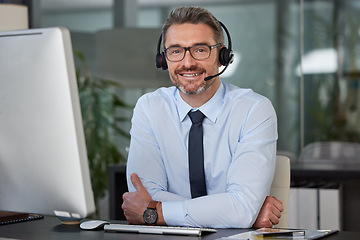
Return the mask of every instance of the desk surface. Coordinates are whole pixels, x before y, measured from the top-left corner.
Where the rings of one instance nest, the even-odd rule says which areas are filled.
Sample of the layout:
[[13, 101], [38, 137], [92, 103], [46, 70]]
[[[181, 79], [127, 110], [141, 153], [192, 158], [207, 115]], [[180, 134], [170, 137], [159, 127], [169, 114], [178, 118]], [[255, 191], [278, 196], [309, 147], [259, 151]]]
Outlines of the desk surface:
[[291, 165], [291, 178], [293, 181], [305, 179], [309, 180], [323, 178], [321, 179], [337, 180], [360, 179], [360, 164], [346, 164], [324, 163], [320, 164], [308, 163], [296, 163]]
[[[72, 226], [62, 225], [60, 221], [55, 217], [45, 216], [45, 219], [5, 225], [0, 225], [0, 238], [31, 239], [85, 239], [89, 240], [94, 239], [125, 239], [130, 240], [135, 239], [139, 240], [144, 239], [148, 240], [155, 239], [170, 239], [174, 240], [187, 239], [200, 239], [196, 237], [165, 235], [137, 234], [129, 233], [130, 234], [122, 233], [108, 233], [101, 230], [97, 231], [85, 231], [80, 229], [78, 225]], [[245, 229], [219, 229], [217, 233], [205, 235], [200, 238], [206, 240], [215, 239], [240, 233], [249, 230]], [[356, 240], [360, 239], [360, 232], [343, 232], [343, 231], [324, 238], [326, 240]]]

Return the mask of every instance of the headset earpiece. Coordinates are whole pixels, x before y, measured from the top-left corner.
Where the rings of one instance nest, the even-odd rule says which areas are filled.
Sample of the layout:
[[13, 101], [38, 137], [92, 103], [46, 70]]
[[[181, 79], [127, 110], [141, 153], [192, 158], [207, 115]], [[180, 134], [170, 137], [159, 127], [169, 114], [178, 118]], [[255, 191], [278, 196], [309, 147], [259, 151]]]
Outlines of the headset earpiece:
[[161, 68], [162, 66], [162, 58], [161, 54], [157, 53], [156, 56], [156, 66], [157, 68]]
[[157, 49], [156, 60], [156, 67], [158, 68], [162, 68], [163, 70], [167, 70], [168, 66], [167, 65], [166, 58], [164, 52], [162, 52], [160, 53], [161, 44], [162, 40], [162, 35], [160, 35], [160, 37], [158, 41]]
[[165, 55], [164, 50], [161, 54], [162, 58], [162, 68], [163, 70], [167, 70], [168, 68], [168, 67]]
[[233, 52], [225, 47], [224, 47], [220, 49], [219, 57], [219, 61], [221, 65], [225, 66], [229, 64], [233, 61]]
[[161, 54], [159, 52], [156, 56], [156, 67], [159, 68], [163, 68], [161, 69], [166, 70], [168, 68], [164, 53], [163, 51]]
[[233, 62], [234, 56], [234, 55], [232, 51], [232, 44], [230, 34], [228, 30], [225, 25], [221, 22], [219, 20], [219, 23], [224, 30], [227, 36], [228, 42], [228, 48], [224, 47], [220, 49], [219, 56], [219, 62], [224, 66], [226, 66]]

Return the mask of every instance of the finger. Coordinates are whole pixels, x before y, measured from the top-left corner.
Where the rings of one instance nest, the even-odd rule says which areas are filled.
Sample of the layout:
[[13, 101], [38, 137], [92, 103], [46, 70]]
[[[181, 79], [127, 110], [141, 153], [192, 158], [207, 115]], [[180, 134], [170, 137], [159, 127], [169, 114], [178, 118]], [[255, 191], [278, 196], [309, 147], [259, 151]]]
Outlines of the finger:
[[282, 201], [279, 200], [275, 197], [273, 197], [274, 199], [273, 205], [281, 212], [285, 209], [284, 208]]
[[262, 223], [257, 227], [261, 227], [262, 228], [263, 227], [270, 228], [274, 225], [273, 224], [270, 219], [263, 219]]
[[123, 202], [121, 206], [121, 207], [125, 212], [126, 206], [127, 208], [127, 203], [130, 196], [130, 193], [129, 192], [125, 192], [122, 196], [123, 200]]
[[145, 188], [142, 183], [140, 179], [136, 173], [133, 173], [131, 176], [131, 181], [134, 186], [135, 187], [137, 191], [142, 190], [146, 189]]
[[281, 216], [281, 212], [278, 208], [274, 207], [272, 210], [272, 215], [273, 213], [274, 217], [280, 218]]
[[264, 227], [270, 228], [274, 226], [272, 225], [276, 225], [269, 219]]
[[268, 200], [273, 203], [277, 203], [282, 204], [282, 201], [278, 199], [274, 196], [267, 196], [267, 198], [270, 198]]
[[272, 215], [269, 220], [272, 224], [273, 225], [275, 225], [279, 223], [280, 221], [278, 217], [274, 215]]
[[265, 200], [265, 204], [266, 203], [273, 206], [279, 210], [281, 213], [284, 209], [284, 207], [282, 201], [278, 200], [276, 197], [272, 196], [267, 196]]
[[126, 197], [129, 193], [130, 192], [125, 192], [122, 196], [122, 198], [124, 201]]
[[[284, 208], [280, 209], [275, 204], [275, 202], [267, 202], [264, 208], [264, 209], [268, 211], [268, 216], [271, 220], [271, 215], [272, 215], [277, 218], [280, 218], [281, 216], [281, 212], [283, 209]], [[279, 206], [282, 207], [281, 203]]]

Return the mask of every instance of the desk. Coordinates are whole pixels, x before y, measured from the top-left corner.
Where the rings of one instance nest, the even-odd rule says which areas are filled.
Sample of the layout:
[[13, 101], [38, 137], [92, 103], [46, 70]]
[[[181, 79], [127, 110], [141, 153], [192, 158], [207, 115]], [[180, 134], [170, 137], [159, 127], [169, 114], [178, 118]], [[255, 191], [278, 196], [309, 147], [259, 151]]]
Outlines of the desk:
[[355, 179], [360, 180], [360, 164], [335, 164], [333, 163], [323, 164], [301, 163], [291, 164], [291, 181], [314, 180], [342, 181], [346, 180]]
[[[201, 239], [197, 237], [165, 235], [140, 234], [128, 233], [108, 233], [101, 230], [97, 231], [89, 231], [81, 230], [78, 225], [72, 226], [62, 225], [60, 221], [55, 217], [49, 216], [45, 216], [45, 219], [0, 226], [0, 237], [22, 239], [66, 239], [84, 239], [88, 240], [95, 239], [110, 239], [142, 240], [140, 239], [148, 240], [157, 239], [155, 240], [163, 239], [180, 240]], [[217, 239], [221, 237], [237, 234], [246, 231], [250, 231], [247, 229], [219, 229], [217, 233], [208, 234], [200, 238], [205, 240]], [[360, 239], [360, 232], [340, 232], [323, 239], [330, 240], [356, 240]]]
[[321, 164], [307, 163], [298, 163], [291, 166], [291, 178], [292, 186], [300, 186], [309, 182], [313, 182], [315, 186], [327, 183], [333, 183], [339, 186], [341, 207], [340, 205], [342, 222], [341, 223], [342, 227], [341, 229], [347, 231], [360, 231], [360, 223], [359, 219], [360, 213], [360, 204], [359, 206], [360, 198], [360, 164], [347, 164], [325, 163]]

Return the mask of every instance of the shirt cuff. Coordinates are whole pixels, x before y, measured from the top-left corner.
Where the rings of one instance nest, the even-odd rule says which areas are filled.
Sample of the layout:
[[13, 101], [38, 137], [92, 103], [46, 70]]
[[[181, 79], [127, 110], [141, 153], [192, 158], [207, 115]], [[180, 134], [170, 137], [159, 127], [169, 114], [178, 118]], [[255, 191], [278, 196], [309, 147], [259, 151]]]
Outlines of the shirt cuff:
[[164, 219], [167, 225], [172, 226], [186, 226], [188, 225], [185, 220], [186, 212], [185, 214], [183, 202], [175, 201], [177, 202], [162, 202], [162, 211]]

